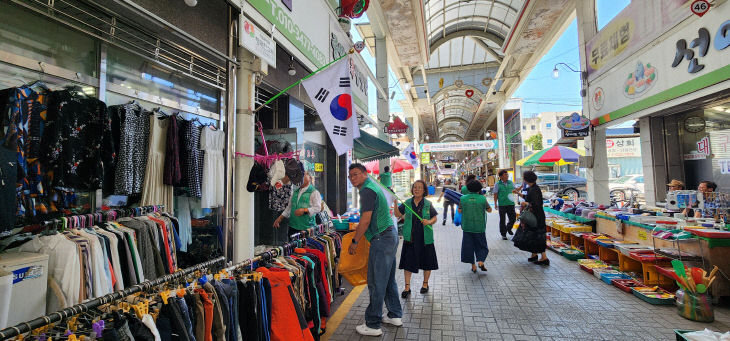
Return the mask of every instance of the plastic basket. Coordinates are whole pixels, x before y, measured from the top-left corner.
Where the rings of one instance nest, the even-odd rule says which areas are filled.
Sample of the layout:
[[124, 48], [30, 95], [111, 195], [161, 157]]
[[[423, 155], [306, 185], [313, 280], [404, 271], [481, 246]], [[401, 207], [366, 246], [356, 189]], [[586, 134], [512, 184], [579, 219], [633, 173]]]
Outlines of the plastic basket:
[[339, 263], [339, 273], [353, 286], [357, 286], [367, 284], [367, 279], [368, 263], [370, 243], [364, 238], [358, 243], [355, 255], [350, 255], [348, 251], [353, 239], [355, 235], [355, 232], [351, 232], [342, 237], [342, 250]]
[[[656, 305], [675, 305], [675, 299], [674, 295], [668, 292], [661, 289], [660, 288], [658, 292], [646, 293], [639, 292], [635, 286], [632, 290], [633, 294], [637, 297], [648, 303]], [[657, 294], [664, 294], [669, 296], [667, 297], [656, 297]]]
[[580, 259], [585, 258], [585, 254], [583, 252], [573, 249], [565, 249], [560, 252], [562, 256], [563, 256], [568, 259], [574, 261]]
[[339, 222], [338, 220], [334, 220], [332, 221], [334, 226], [337, 231], [344, 231], [349, 230], [350, 224], [348, 221]]
[[636, 280], [631, 278], [629, 279], [620, 278], [616, 278], [611, 281], [614, 286], [625, 292], [630, 293], [632, 292], [632, 288], [635, 287], [639, 286], [643, 286], [643, 284]]
[[605, 283], [609, 285], [612, 285], [612, 280], [617, 279], [630, 279], [631, 277], [626, 274], [622, 273], [618, 274], [610, 273], [603, 273], [601, 276], [601, 280]]

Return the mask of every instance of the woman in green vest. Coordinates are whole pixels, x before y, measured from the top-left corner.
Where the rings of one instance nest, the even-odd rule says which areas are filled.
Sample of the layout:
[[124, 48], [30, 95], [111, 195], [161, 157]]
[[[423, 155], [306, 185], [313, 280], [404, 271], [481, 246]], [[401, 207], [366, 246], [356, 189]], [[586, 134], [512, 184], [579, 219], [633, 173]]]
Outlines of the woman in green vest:
[[384, 186], [392, 191], [392, 175], [390, 171], [390, 167], [385, 165], [383, 175], [380, 175], [379, 180], [383, 186]]
[[[410, 187], [413, 197], [408, 199], [393, 210], [398, 218], [404, 217], [403, 236], [404, 240], [401, 253], [399, 268], [404, 270], [405, 284], [405, 290], [401, 293], [402, 298], [407, 298], [411, 295], [410, 282], [412, 274], [424, 269], [424, 278], [420, 294], [426, 294], [429, 289], [428, 283], [432, 270], [438, 270], [438, 265], [434, 243], [432, 226], [437, 220], [437, 211], [429, 200], [425, 199], [427, 192], [427, 184], [422, 180], [418, 180]], [[415, 216], [405, 205], [409, 207], [419, 215], [422, 219]]]
[[463, 195], [460, 200], [459, 211], [462, 215], [462, 225], [463, 233], [461, 253], [461, 262], [471, 264], [471, 272], [477, 273], [477, 268], [476, 262], [482, 271], [487, 271], [484, 262], [489, 252], [485, 233], [486, 227], [486, 212], [493, 211], [485, 196], [480, 194], [482, 187], [481, 183], [475, 179], [466, 184], [469, 194]]

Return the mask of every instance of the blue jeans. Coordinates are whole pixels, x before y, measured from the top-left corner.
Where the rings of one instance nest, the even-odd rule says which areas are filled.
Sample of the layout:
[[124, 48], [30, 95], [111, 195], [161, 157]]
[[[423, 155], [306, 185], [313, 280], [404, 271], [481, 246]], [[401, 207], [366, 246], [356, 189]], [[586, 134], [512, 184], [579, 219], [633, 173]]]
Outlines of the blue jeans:
[[366, 325], [371, 328], [379, 329], [382, 321], [382, 308], [384, 301], [388, 311], [388, 317], [393, 318], [402, 318], [402, 311], [395, 274], [397, 268], [396, 263], [396, 256], [398, 244], [398, 238], [397, 229], [391, 226], [383, 232], [373, 237], [370, 243], [367, 278], [370, 301], [365, 313]]
[[475, 257], [477, 262], [484, 262], [489, 252], [485, 233], [483, 232], [479, 233], [463, 232], [461, 255], [461, 262], [471, 264], [475, 264]]

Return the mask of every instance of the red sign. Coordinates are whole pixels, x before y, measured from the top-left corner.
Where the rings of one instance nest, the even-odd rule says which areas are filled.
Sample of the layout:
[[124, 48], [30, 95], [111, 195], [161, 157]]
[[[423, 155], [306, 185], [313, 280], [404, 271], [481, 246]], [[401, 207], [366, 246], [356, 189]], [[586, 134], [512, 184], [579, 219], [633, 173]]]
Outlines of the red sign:
[[394, 122], [386, 123], [384, 128], [384, 132], [388, 134], [397, 134], [406, 133], [408, 129], [408, 125], [403, 122], [400, 118], [396, 116], [393, 121]]
[[613, 147], [614, 143], [613, 140], [607, 139], [606, 142], [606, 148], [610, 148]]
[[710, 9], [710, 3], [706, 0], [695, 0], [690, 6], [692, 13], [693, 13], [701, 17]]
[[471, 98], [473, 96], [474, 92], [472, 89], [469, 89], [465, 91], [465, 94], [467, 98]]

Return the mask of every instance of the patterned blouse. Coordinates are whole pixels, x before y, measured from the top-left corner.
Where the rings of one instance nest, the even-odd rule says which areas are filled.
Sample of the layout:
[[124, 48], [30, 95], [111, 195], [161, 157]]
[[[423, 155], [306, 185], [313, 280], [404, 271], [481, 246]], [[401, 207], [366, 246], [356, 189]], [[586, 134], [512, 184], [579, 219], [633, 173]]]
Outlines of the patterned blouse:
[[283, 186], [281, 182], [277, 182], [271, 189], [269, 193], [269, 206], [270, 210], [277, 212], [281, 212], [285, 210], [289, 203], [292, 193], [292, 187], [291, 183]]

